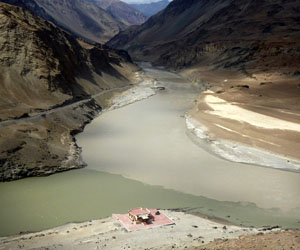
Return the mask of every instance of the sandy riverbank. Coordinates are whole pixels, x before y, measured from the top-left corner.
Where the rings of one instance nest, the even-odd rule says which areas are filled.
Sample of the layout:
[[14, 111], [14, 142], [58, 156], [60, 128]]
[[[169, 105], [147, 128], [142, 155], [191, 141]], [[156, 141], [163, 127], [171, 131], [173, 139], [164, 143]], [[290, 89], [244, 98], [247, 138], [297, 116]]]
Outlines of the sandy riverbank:
[[206, 84], [210, 85], [210, 89], [201, 93], [195, 102], [194, 108], [186, 114], [186, 122], [189, 129], [200, 138], [210, 142], [210, 150], [221, 157], [231, 161], [296, 171], [300, 171], [300, 132], [299, 119], [300, 115], [299, 104], [300, 91], [297, 79], [277, 74], [257, 74], [250, 77], [244, 76], [238, 73], [217, 71], [213, 73], [206, 69], [198, 69], [195, 71], [189, 71], [182, 73], [187, 77], [197, 74]]
[[163, 212], [176, 223], [173, 225], [165, 226], [149, 229], [127, 232], [115, 218], [111, 217], [105, 219], [97, 220], [81, 223], [74, 223], [41, 232], [9, 237], [4, 237], [0, 238], [0, 249], [4, 250], [13, 249], [109, 249], [182, 249], [188, 247], [203, 245], [215, 240], [216, 239], [225, 239], [236, 238], [242, 235], [265, 233], [272, 231], [277, 231], [280, 229], [266, 229], [244, 228], [215, 222], [196, 216], [184, 213], [164, 210]]
[[[188, 129], [195, 135], [199, 138], [206, 141], [208, 144], [206, 148], [214, 154], [219, 156], [227, 160], [235, 162], [258, 165], [260, 166], [276, 168], [280, 169], [293, 171], [300, 172], [300, 165], [299, 161], [276, 154], [267, 151], [259, 148], [249, 146], [238, 142], [227, 140], [222, 140], [221, 138], [213, 137], [212, 139], [209, 129], [199, 122], [191, 117], [192, 116], [186, 115], [186, 124]], [[223, 129], [227, 130], [227, 128], [222, 127]], [[221, 125], [216, 126], [221, 127]]]

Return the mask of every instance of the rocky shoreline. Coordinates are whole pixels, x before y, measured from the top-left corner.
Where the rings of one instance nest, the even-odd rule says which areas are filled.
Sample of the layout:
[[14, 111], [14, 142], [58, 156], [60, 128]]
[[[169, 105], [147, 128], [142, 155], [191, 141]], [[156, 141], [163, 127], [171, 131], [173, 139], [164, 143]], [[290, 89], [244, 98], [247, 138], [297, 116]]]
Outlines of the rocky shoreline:
[[39, 176], [46, 176], [58, 172], [84, 167], [85, 165], [80, 158], [81, 150], [76, 143], [75, 135], [83, 130], [86, 125], [101, 112], [101, 107], [93, 99], [85, 103], [65, 109], [61, 109], [56, 112], [39, 116], [31, 120], [27, 119], [21, 120], [7, 126], [0, 126], [0, 134], [6, 134], [4, 141], [8, 136], [10, 140], [6, 148], [1, 143], [1, 157], [3, 165], [0, 169], [0, 181], [11, 181], [26, 177]]

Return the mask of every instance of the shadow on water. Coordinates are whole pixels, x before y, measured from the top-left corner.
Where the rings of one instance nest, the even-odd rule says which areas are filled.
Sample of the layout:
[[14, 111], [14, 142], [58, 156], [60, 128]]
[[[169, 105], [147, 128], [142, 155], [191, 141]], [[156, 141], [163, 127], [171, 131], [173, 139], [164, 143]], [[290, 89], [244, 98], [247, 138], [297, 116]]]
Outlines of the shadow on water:
[[134, 207], [143, 207], [173, 209], [187, 208], [191, 212], [203, 214], [210, 217], [216, 217], [237, 224], [249, 226], [279, 225], [283, 227], [294, 228], [300, 228], [300, 221], [295, 221], [295, 217], [300, 216], [300, 209], [283, 213], [277, 210], [258, 208], [255, 204], [218, 201], [199, 196], [191, 195], [156, 186], [146, 185], [140, 182], [128, 179], [121, 176], [92, 170], [82, 169], [61, 173], [46, 177], [29, 178], [7, 183], [0, 183], [0, 236], [16, 234], [20, 232], [37, 231], [54, 227], [71, 222], [78, 222], [107, 217], [114, 213], [123, 213]]

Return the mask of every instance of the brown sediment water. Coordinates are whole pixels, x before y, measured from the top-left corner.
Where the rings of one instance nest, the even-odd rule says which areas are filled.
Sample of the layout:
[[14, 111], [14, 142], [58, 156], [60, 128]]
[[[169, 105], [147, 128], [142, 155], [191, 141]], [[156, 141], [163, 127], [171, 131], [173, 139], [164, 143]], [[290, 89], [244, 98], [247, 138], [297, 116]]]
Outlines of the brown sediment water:
[[158, 92], [156, 96], [150, 98], [119, 109], [104, 113], [86, 128], [85, 132], [78, 136], [78, 144], [83, 147], [83, 158], [87, 163], [89, 169], [97, 170], [117, 174], [149, 184], [156, 185], [195, 195], [200, 195], [218, 200], [252, 202], [263, 208], [278, 208], [284, 210], [289, 210], [300, 206], [300, 174], [296, 173], [226, 161], [208, 152], [191, 141], [187, 133], [184, 115], [194, 104], [193, 102], [199, 93], [200, 88], [174, 74], [160, 69], [146, 68], [146, 75], [157, 80], [166, 90]]
[[29, 231], [37, 231], [71, 222], [85, 221], [109, 216], [113, 213], [123, 213], [134, 207], [165, 208], [179, 208], [227, 220], [233, 223], [251, 226], [276, 225], [294, 228], [300, 228], [300, 174], [268, 168], [229, 162], [216, 157], [192, 142], [187, 134], [184, 113], [193, 106], [193, 102], [199, 92], [199, 87], [192, 84], [172, 73], [147, 67], [145, 69], [148, 76], [156, 79], [167, 90], [159, 91], [157, 95], [121, 108], [104, 113], [87, 126], [84, 132], [76, 137], [83, 150], [83, 159], [88, 165], [87, 169], [76, 170], [45, 177], [30, 178], [7, 183], [0, 183], [0, 236], [9, 235]]

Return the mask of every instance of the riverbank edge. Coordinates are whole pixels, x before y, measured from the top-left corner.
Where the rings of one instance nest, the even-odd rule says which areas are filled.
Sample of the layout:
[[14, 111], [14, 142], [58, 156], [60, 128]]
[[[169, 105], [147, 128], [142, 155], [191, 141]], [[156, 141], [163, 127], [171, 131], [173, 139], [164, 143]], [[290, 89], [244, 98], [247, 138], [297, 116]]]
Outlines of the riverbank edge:
[[[150, 97], [157, 93], [153, 90], [156, 89], [156, 81], [145, 80], [142, 76], [145, 73], [141, 72], [143, 73], [139, 73], [140, 82], [136, 84], [125, 86], [129, 88], [120, 92], [116, 90], [111, 90], [112, 97], [105, 101], [111, 103], [103, 109], [99, 105], [99, 107], [94, 114], [88, 113], [91, 115], [87, 121], [83, 123], [81, 127], [77, 130], [70, 131], [72, 138], [73, 142], [70, 146], [70, 161], [75, 162], [75, 166], [62, 170], [66, 171], [74, 169], [78, 169], [86, 167], [87, 165], [83, 160], [81, 154], [83, 149], [77, 145], [76, 135], [83, 132], [86, 126], [91, 123], [94, 119], [98, 118], [102, 113], [116, 109], [121, 108], [125, 106], [133, 103]], [[51, 174], [57, 173], [62, 171], [52, 172]], [[94, 98], [92, 101], [97, 103]]]
[[281, 155], [277, 154], [258, 148], [243, 144], [239, 142], [220, 139], [211, 139], [209, 129], [205, 126], [194, 119], [187, 113], [185, 115], [186, 126], [188, 130], [195, 138], [191, 138], [193, 142], [205, 150], [212, 154], [228, 161], [239, 163], [249, 164], [254, 165], [288, 171], [300, 173], [300, 162], [295, 159], [288, 158]]
[[181, 249], [195, 246], [204, 245], [217, 239], [225, 239], [238, 238], [244, 235], [260, 235], [272, 232], [279, 232], [287, 231], [277, 227], [270, 227], [258, 228], [237, 226], [201, 217], [201, 216], [191, 214], [180, 211], [168, 210], [160, 210], [176, 223], [173, 225], [156, 227], [156, 228], [140, 230], [128, 232], [122, 227], [119, 221], [111, 216], [106, 218], [78, 223], [69, 223], [62, 226], [36, 232], [28, 232], [13, 236], [0, 237], [0, 245], [1, 249], [31, 249], [52, 248], [59, 247], [68, 249], [77, 245], [81, 249], [91, 249], [92, 245], [101, 249], [108, 247], [107, 249], [120, 249], [125, 245], [130, 246], [131, 249], [141, 249], [141, 241], [144, 248], [157, 249], [168, 249], [172, 248]]
[[[42, 177], [70, 170], [84, 168], [87, 164], [83, 161], [81, 156], [82, 150], [78, 145], [76, 139], [76, 135], [84, 131], [85, 127], [104, 112], [110, 110], [123, 107], [137, 101], [142, 100], [156, 94], [155, 91], [159, 89], [155, 80], [147, 79], [143, 71], [136, 72], [140, 82], [133, 84], [129, 84], [120, 88], [111, 89], [97, 94], [86, 101], [81, 101], [68, 106], [64, 109], [60, 109], [51, 113], [39, 116], [29, 117], [30, 121], [28, 122], [24, 119], [24, 124], [30, 123], [31, 121], [38, 122], [45, 120], [52, 122], [58, 119], [62, 121], [62, 125], [64, 128], [64, 133], [59, 135], [57, 134], [52, 135], [60, 140], [64, 140], [64, 150], [67, 152], [64, 158], [55, 158], [57, 164], [40, 163], [36, 166], [28, 167], [24, 165], [16, 164], [9, 158], [14, 157], [15, 151], [19, 151], [23, 148], [18, 146], [16, 150], [11, 150], [6, 159], [0, 159], [4, 162], [0, 172], [0, 182], [4, 182], [15, 181], [23, 178], [32, 177]], [[44, 140], [47, 142], [51, 135], [50, 133]], [[71, 126], [64, 125], [64, 121], [67, 121]], [[110, 103], [107, 105], [103, 106], [102, 103]]]

